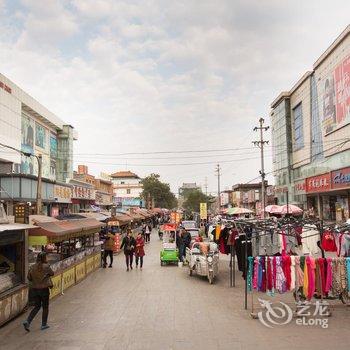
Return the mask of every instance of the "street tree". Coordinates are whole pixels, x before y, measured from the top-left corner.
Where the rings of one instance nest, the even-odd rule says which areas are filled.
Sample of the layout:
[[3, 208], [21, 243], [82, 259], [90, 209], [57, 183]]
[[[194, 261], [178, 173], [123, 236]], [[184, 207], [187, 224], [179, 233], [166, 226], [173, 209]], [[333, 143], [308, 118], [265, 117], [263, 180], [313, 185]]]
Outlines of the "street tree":
[[200, 208], [200, 203], [207, 203], [207, 204], [209, 208], [209, 205], [212, 201], [212, 197], [205, 195], [201, 190], [197, 189], [191, 189], [193, 190], [186, 191], [185, 198], [183, 206], [187, 211], [194, 212], [199, 212]]
[[160, 175], [153, 173], [148, 176], [144, 178], [141, 182], [143, 186], [143, 192], [141, 193], [141, 197], [146, 200], [153, 199], [155, 207], [171, 209], [177, 207], [177, 200], [174, 194], [171, 192], [169, 184], [165, 183], [160, 180]]

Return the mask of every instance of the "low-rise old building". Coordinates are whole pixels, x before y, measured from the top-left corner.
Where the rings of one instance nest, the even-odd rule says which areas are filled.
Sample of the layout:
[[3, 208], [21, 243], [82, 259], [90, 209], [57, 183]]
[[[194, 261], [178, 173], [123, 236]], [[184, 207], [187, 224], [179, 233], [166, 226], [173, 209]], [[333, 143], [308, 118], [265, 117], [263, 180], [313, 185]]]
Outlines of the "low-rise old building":
[[128, 207], [137, 206], [144, 206], [141, 198], [141, 194], [143, 190], [143, 188], [140, 177], [134, 173], [130, 171], [119, 171], [111, 174], [111, 179], [113, 186], [114, 199], [114, 203], [118, 206], [124, 206]]

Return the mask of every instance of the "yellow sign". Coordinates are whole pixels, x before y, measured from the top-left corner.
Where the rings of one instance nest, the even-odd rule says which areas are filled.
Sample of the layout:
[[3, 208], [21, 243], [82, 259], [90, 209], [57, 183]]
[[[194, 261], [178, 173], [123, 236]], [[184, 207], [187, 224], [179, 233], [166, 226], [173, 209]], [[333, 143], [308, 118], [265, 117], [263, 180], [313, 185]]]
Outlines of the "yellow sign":
[[75, 266], [75, 272], [76, 280], [77, 282], [84, 278], [86, 274], [85, 266], [85, 262], [83, 262]]
[[93, 257], [89, 257], [86, 261], [86, 274], [91, 273], [94, 269], [94, 257], [92, 256]]
[[46, 245], [48, 242], [47, 236], [29, 236], [29, 245], [31, 246], [35, 246]]
[[64, 290], [75, 284], [75, 269], [74, 267], [69, 269], [64, 272], [63, 272], [62, 276], [63, 290]]
[[60, 294], [62, 289], [62, 274], [59, 274], [59, 275], [52, 277], [53, 286], [54, 287], [50, 289], [50, 299]]
[[207, 218], [207, 203], [200, 203], [200, 219], [202, 220], [206, 220]]
[[101, 256], [100, 254], [96, 254], [94, 257], [94, 268], [96, 269], [100, 267], [101, 265]]
[[217, 225], [216, 227], [215, 234], [215, 240], [219, 240], [221, 231], [221, 225]]

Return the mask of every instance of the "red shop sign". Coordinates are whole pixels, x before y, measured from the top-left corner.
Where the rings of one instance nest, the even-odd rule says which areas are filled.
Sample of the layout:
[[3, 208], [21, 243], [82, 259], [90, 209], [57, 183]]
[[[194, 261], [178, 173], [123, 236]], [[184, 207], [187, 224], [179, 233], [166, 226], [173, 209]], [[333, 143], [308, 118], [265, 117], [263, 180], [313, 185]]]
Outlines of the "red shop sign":
[[303, 181], [295, 182], [294, 185], [294, 190], [296, 194], [300, 194], [305, 193], [306, 189], [306, 185], [305, 180], [301, 180]]
[[349, 167], [334, 171], [331, 172], [331, 178], [332, 188], [336, 189], [341, 188], [346, 188], [350, 187], [350, 167]]
[[306, 192], [308, 193], [319, 192], [323, 192], [331, 189], [331, 177], [330, 173], [326, 173], [326, 174], [316, 176], [308, 178], [306, 181]]

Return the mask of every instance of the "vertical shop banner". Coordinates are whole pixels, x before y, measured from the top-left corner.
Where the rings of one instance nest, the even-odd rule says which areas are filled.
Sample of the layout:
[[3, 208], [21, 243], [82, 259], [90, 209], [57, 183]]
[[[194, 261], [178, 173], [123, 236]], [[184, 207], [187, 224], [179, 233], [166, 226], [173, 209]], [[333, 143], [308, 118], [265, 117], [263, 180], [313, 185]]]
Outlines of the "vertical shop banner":
[[324, 79], [322, 89], [323, 87], [323, 98], [322, 102], [323, 116], [322, 122], [324, 133], [327, 134], [350, 123], [350, 55], [344, 61], [339, 64], [331, 74]]
[[207, 203], [200, 203], [200, 219], [202, 220], [206, 220], [207, 218]]

